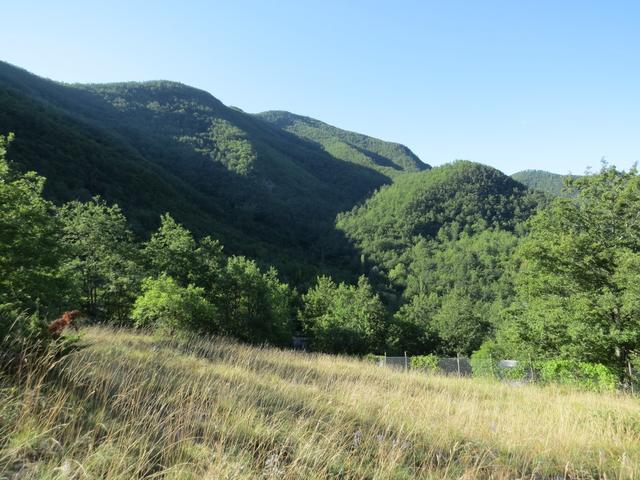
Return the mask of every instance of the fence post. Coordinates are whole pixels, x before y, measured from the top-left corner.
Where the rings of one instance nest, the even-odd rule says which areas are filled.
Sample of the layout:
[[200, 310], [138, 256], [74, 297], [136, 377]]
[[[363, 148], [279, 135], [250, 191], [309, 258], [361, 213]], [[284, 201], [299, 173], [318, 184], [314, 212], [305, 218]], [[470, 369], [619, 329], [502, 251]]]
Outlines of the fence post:
[[491, 367], [492, 378], [496, 379], [498, 377], [495, 372], [494, 365], [492, 357], [492, 354], [489, 354], [490, 367]]
[[529, 354], [529, 358], [530, 376], [530, 382], [532, 383], [536, 383], [535, 380], [534, 374], [533, 363], [531, 355]]
[[629, 374], [629, 378], [630, 384], [631, 394], [634, 395], [634, 382], [632, 366], [630, 360], [631, 359], [627, 359]]
[[384, 355], [384, 366], [386, 366], [387, 362], [387, 355], [385, 350]]
[[456, 357], [457, 365], [457, 369], [458, 377], [462, 376], [461, 375], [460, 368], [460, 356], [458, 352]]
[[404, 357], [405, 371], [408, 371], [408, 362], [407, 353], [408, 352], [404, 351]]

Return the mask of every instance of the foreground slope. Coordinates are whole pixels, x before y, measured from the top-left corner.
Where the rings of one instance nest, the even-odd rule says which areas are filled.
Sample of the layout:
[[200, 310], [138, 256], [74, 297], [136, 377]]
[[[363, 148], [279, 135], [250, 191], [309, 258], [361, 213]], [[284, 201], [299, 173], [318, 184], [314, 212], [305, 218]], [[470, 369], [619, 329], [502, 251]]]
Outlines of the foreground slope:
[[32, 169], [48, 178], [46, 194], [59, 202], [99, 195], [122, 206], [137, 232], [143, 234], [156, 227], [160, 213], [169, 212], [197, 234], [213, 234], [222, 239], [231, 251], [256, 256], [270, 263], [292, 259], [299, 263], [315, 263], [319, 258], [331, 260], [330, 247], [339, 252], [346, 247], [332, 231], [337, 212], [350, 209], [377, 188], [391, 181], [390, 176], [369, 165], [331, 154], [315, 142], [302, 138], [256, 116], [228, 107], [208, 93], [179, 83], [165, 81], [91, 85], [67, 85], [41, 78], [8, 64], [0, 62], [0, 132], [15, 132], [16, 139], [9, 154], [22, 169]]
[[258, 116], [302, 138], [318, 143], [328, 152], [335, 157], [350, 162], [372, 168], [386, 175], [393, 176], [401, 172], [415, 172], [429, 169], [429, 165], [424, 163], [409, 149], [403, 145], [384, 141], [365, 135], [340, 129], [315, 119], [282, 111], [269, 111], [258, 114]]
[[573, 478], [638, 478], [640, 456], [639, 403], [633, 398], [573, 392], [554, 388], [524, 387], [388, 370], [347, 358], [304, 354], [238, 345], [221, 340], [168, 341], [138, 333], [91, 329], [85, 336], [86, 347], [65, 359], [54, 375], [25, 377], [17, 389], [0, 383], [0, 478], [99, 478], [106, 479], [155, 478], [175, 479], [262, 478], [307, 479], [338, 478], [440, 478]]

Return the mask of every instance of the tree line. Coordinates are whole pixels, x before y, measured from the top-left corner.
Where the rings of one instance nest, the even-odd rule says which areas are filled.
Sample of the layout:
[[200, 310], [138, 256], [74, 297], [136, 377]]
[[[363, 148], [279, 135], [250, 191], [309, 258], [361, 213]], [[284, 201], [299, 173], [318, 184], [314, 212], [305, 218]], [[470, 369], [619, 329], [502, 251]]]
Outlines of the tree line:
[[[80, 308], [90, 320], [112, 324], [150, 328], [170, 333], [191, 332], [226, 335], [247, 342], [289, 346], [295, 329], [313, 332], [313, 346], [318, 349], [337, 352], [366, 352], [380, 347], [386, 310], [363, 276], [358, 286], [338, 285], [323, 277], [306, 295], [300, 296], [296, 290], [280, 280], [274, 268], [261, 268], [256, 261], [242, 256], [225, 254], [220, 242], [209, 236], [198, 239], [168, 214], [162, 216], [159, 228], [143, 243], [134, 236], [120, 207], [96, 197], [87, 202], [73, 201], [57, 206], [43, 197], [44, 178], [32, 172], [21, 174], [11, 168], [4, 155], [13, 137], [0, 137], [0, 300], [1, 338], [36, 336], [44, 331], [43, 324], [65, 310]], [[351, 331], [351, 341], [342, 341], [338, 332]], [[377, 312], [376, 318], [370, 317], [371, 312]], [[368, 303], [369, 309], [359, 309]]]
[[[240, 255], [226, 255], [221, 242], [209, 236], [198, 238], [168, 214], [161, 216], [160, 226], [144, 241], [134, 235], [121, 208], [98, 197], [85, 202], [73, 201], [57, 206], [42, 197], [45, 179], [34, 173], [18, 173], [5, 158], [12, 136], [0, 138], [0, 334], [3, 341], [36, 337], [44, 332], [43, 325], [63, 311], [78, 308], [95, 321], [174, 333], [193, 332], [230, 336], [245, 342], [289, 346], [294, 332], [304, 332], [313, 350], [335, 353], [465, 354], [478, 358], [542, 359], [601, 365], [627, 381], [637, 362], [640, 342], [640, 179], [635, 168], [627, 172], [605, 165], [598, 174], [567, 179], [568, 196], [533, 203], [528, 193], [499, 178], [508, 196], [488, 195], [483, 206], [474, 209], [475, 191], [448, 184], [446, 168], [436, 172], [436, 187], [421, 196], [439, 207], [422, 206], [419, 212], [428, 222], [384, 210], [383, 227], [370, 227], [378, 212], [364, 206], [337, 221], [350, 233], [363, 231], [361, 274], [357, 283], [343, 283], [321, 274], [311, 287], [301, 292], [282, 281], [276, 270]], [[488, 190], [494, 174], [456, 164], [449, 171], [462, 176], [466, 186], [479, 174], [481, 189]], [[456, 193], [443, 203], [443, 194]], [[384, 202], [375, 199], [370, 203], [385, 206]]]

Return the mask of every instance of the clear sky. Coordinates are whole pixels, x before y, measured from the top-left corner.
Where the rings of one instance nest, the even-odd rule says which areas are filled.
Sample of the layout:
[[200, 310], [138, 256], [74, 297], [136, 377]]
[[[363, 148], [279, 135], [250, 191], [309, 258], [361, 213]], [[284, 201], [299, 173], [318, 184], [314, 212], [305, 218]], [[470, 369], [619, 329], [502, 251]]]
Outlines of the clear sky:
[[314, 117], [340, 127], [407, 144], [425, 161], [435, 165], [462, 158], [492, 165], [508, 173], [531, 167], [563, 173], [582, 173], [587, 165], [598, 167], [602, 157], [624, 169], [640, 159], [640, 1], [517, 0], [361, 1], [354, 0], [104, 1], [24, 1], [0, 2], [0, 58], [45, 77], [68, 82], [95, 82], [161, 79], [175, 80], [207, 90], [227, 104], [252, 112], [280, 109]]

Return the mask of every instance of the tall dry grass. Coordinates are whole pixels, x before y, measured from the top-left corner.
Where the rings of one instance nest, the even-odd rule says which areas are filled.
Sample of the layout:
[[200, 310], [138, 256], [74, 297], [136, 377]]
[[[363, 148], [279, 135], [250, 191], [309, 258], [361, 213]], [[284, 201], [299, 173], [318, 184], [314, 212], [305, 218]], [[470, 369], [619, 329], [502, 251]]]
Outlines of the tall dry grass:
[[45, 372], [37, 367], [21, 375], [19, 383], [4, 378], [0, 390], [0, 478], [87, 479], [246, 479], [269, 478], [298, 479], [348, 478], [387, 479], [495, 478], [500, 479], [585, 478], [632, 479], [640, 476], [640, 404], [633, 397], [584, 393], [556, 388], [514, 387], [498, 383], [396, 372], [346, 358], [247, 347], [224, 340], [165, 340], [143, 334], [90, 328], [84, 340], [88, 346], [64, 359], [56, 369]]

